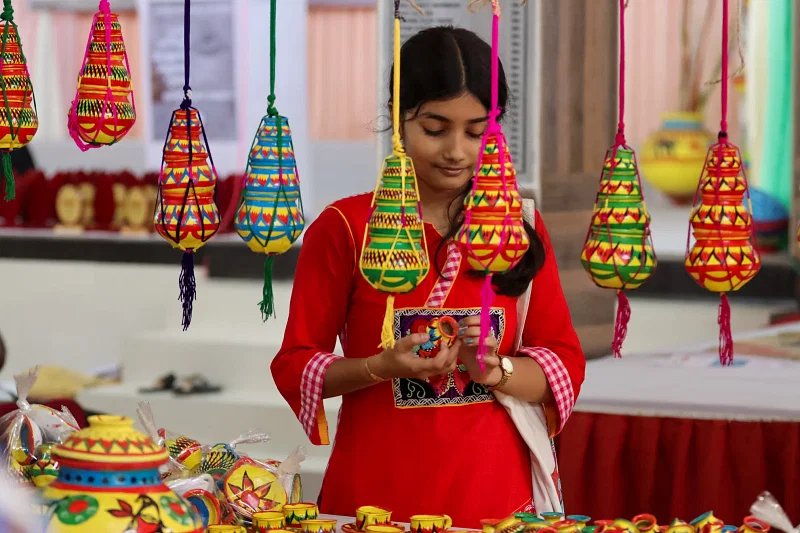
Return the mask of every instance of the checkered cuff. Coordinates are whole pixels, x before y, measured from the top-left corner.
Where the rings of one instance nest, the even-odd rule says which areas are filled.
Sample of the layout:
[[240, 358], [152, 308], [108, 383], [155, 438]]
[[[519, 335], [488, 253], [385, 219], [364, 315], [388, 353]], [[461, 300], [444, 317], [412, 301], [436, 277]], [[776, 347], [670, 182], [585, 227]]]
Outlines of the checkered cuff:
[[322, 397], [324, 378], [326, 372], [330, 365], [342, 356], [324, 352], [319, 352], [308, 362], [303, 372], [301, 384], [301, 409], [298, 417], [305, 432], [312, 439], [318, 424], [319, 409], [323, 409]]
[[572, 411], [575, 402], [574, 393], [569, 375], [563, 363], [556, 354], [550, 350], [545, 348], [527, 347], [521, 347], [519, 353], [531, 357], [540, 365], [544, 372], [553, 393], [558, 411], [559, 417], [558, 429], [553, 433], [559, 433], [563, 428]]

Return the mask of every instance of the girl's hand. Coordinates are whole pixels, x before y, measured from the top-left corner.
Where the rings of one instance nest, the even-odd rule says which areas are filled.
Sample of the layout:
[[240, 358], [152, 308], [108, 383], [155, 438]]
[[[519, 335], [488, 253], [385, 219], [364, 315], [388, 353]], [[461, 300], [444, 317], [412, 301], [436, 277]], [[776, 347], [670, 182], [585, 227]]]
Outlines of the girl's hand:
[[480, 363], [477, 358], [477, 351], [480, 334], [480, 315], [475, 315], [464, 318], [459, 322], [458, 339], [450, 350], [458, 349], [458, 358], [465, 365], [472, 381], [479, 384], [493, 386], [500, 382], [503, 376], [499, 358], [497, 354], [497, 341], [491, 333], [486, 340], [486, 344], [488, 352], [483, 358], [484, 370], [481, 372]]
[[458, 350], [450, 347], [442, 340], [438, 354], [432, 358], [420, 358], [413, 352], [413, 348], [428, 341], [430, 337], [425, 333], [414, 333], [398, 340], [394, 348], [385, 350], [379, 354], [369, 358], [368, 363], [370, 371], [378, 377], [385, 379], [402, 378], [423, 379], [455, 371]]

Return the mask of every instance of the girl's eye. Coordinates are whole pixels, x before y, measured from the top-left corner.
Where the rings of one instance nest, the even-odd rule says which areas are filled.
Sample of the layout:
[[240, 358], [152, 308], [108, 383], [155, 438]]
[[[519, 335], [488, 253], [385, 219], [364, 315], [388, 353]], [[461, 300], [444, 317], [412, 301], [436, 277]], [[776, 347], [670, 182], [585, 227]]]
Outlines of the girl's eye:
[[440, 135], [444, 134], [444, 130], [430, 130], [426, 128], [423, 128], [424, 132], [428, 135], [434, 137], [440, 136]]
[[475, 139], [480, 139], [483, 137], [484, 133], [482, 131], [481, 133], [467, 132], [467, 134], [470, 138]]

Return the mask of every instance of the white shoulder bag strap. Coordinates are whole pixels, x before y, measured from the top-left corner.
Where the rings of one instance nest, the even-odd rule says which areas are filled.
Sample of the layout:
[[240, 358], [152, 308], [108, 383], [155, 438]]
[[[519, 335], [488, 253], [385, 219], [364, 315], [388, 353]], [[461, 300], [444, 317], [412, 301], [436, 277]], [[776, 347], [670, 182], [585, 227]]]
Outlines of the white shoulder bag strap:
[[[506, 409], [520, 434], [528, 446], [531, 454], [533, 504], [536, 512], [563, 512], [560, 487], [556, 487], [557, 465], [554, 446], [550, 437], [545, 414], [541, 405], [529, 403], [496, 391], [494, 391], [496, 398]], [[531, 286], [529, 285], [525, 293], [517, 299], [517, 325], [514, 354], [518, 351], [522, 343], [522, 337], [530, 300]], [[535, 204], [533, 199], [523, 199], [523, 218], [535, 229]]]

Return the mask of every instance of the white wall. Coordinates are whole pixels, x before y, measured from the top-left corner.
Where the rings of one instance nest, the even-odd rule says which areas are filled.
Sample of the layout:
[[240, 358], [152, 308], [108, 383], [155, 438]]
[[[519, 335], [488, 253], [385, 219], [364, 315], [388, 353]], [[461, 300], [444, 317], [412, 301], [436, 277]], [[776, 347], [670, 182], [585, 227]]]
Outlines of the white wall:
[[[6, 260], [0, 260], [0, 327], [8, 352], [8, 359], [1, 375], [5, 378], [36, 364], [58, 365], [74, 369], [87, 371], [117, 361], [124, 337], [141, 331], [164, 328], [168, 315], [180, 326], [180, 313], [177, 281], [181, 264], [159, 266], [61, 261]], [[203, 271], [197, 270], [199, 290], [203, 290]]]

